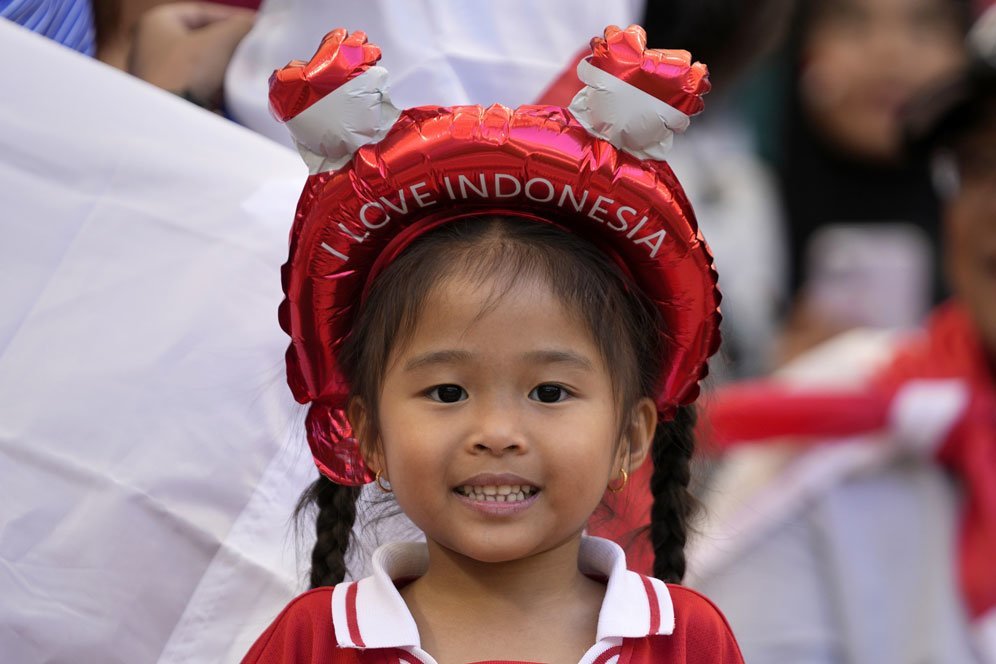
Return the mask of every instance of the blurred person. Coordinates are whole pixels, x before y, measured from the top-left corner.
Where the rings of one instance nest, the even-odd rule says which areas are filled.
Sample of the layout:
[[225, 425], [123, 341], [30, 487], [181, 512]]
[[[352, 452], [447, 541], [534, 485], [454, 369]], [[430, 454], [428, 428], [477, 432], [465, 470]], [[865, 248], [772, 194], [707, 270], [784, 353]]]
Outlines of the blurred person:
[[[159, 47], [164, 37], [174, 37], [178, 50], [185, 51], [186, 59], [194, 63], [207, 61], [204, 50], [228, 52], [223, 58], [227, 62], [236, 43], [249, 29], [254, 8], [251, 2], [245, 3], [234, 0], [176, 2], [172, 0], [92, 0], [96, 24], [98, 46], [96, 56], [102, 62], [145, 78], [142, 71], [132, 71], [132, 61], [136, 56], [136, 50], [147, 41], [153, 42], [146, 49]], [[226, 50], [226, 44], [233, 40], [227, 34], [211, 35], [221, 31], [221, 24], [228, 23], [244, 26], [238, 38]], [[164, 51], [161, 55], [168, 57], [173, 55]], [[193, 74], [203, 78], [204, 74]], [[217, 84], [220, 91], [220, 77]]]
[[223, 97], [224, 76], [235, 49], [252, 27], [255, 17], [254, 0], [229, 0], [172, 2], [160, 0], [93, 0], [97, 21], [98, 45], [97, 56], [100, 60], [211, 111], [224, 112]]
[[256, 0], [228, 0], [177, 2], [158, 0], [0, 0], [0, 16], [72, 49], [122, 70], [210, 110], [221, 110], [224, 75], [235, 48], [252, 27]]
[[964, 63], [963, 38], [969, 22], [969, 4], [964, 0], [816, 0], [800, 3], [789, 44], [790, 71], [776, 160], [789, 234], [793, 306], [780, 352], [785, 359], [840, 331], [856, 326], [900, 327], [914, 325], [944, 290], [938, 271], [939, 210], [926, 160], [902, 156], [899, 111], [923, 87], [953, 75]]
[[970, 35], [973, 59], [968, 70], [918, 99], [905, 116], [916, 152], [932, 155], [944, 204], [944, 265], [955, 298], [935, 308], [922, 331], [911, 335], [853, 332], [799, 358], [773, 381], [732, 388], [717, 396], [710, 409], [713, 436], [718, 444], [767, 443], [733, 450], [706, 500], [708, 519], [690, 551], [690, 582], [714, 598], [739, 636], [747, 662], [942, 662], [954, 664], [996, 662], [996, 221], [996, 10], [989, 10]]
[[180, 96], [208, 110], [223, 111], [223, 86], [225, 74], [235, 49], [252, 27], [255, 19], [255, 12], [250, 9], [211, 2], [175, 2], [160, 5], [144, 13], [135, 25], [134, 36], [128, 50], [126, 69], [135, 76]]

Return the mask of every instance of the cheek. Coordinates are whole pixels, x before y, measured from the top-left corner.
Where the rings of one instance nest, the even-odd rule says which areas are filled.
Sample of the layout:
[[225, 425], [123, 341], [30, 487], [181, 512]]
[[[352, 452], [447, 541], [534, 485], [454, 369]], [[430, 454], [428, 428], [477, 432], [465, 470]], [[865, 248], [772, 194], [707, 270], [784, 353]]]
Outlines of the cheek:
[[800, 73], [799, 88], [800, 102], [810, 120], [834, 143], [850, 151], [888, 151], [892, 146], [879, 144], [891, 138], [894, 129], [892, 119], [873, 104], [868, 103], [867, 92], [872, 87], [866, 80], [869, 75], [867, 64], [856, 49], [839, 48], [836, 42], [828, 47], [811, 49], [807, 64]]
[[579, 495], [592, 493], [597, 496], [601, 495], [615, 467], [619, 446], [616, 426], [614, 422], [607, 423], [598, 418], [575, 420], [572, 431], [561, 435], [557, 444], [551, 446], [546, 463], [552, 476], [557, 477], [562, 484], [569, 487]]
[[817, 45], [808, 50], [804, 58], [804, 64], [801, 69], [799, 86], [802, 104], [814, 112], [829, 112], [845, 103], [855, 75], [860, 72], [861, 61], [852, 51], [837, 48], [832, 45], [825, 46]]
[[436, 447], [416, 436], [407, 436], [403, 438], [385, 439], [383, 456], [385, 463], [386, 469], [393, 483], [401, 482], [405, 480], [413, 480], [417, 482], [432, 475], [439, 475], [444, 464], [444, 457]]
[[[965, 60], [965, 54], [961, 49], [949, 44], [941, 43], [935, 45], [933, 49], [921, 49], [918, 54], [928, 53], [926, 59], [918, 56], [911, 64], [910, 73], [914, 78], [917, 90], [935, 83], [939, 80], [952, 75], [963, 67]], [[920, 66], [911, 66], [915, 63]]]
[[449, 488], [446, 478], [443, 473], [443, 460], [434, 455], [430, 449], [420, 453], [413, 453], [410, 449], [386, 454], [387, 468], [394, 499], [401, 511], [423, 530], [431, 521], [432, 515], [436, 513]]
[[806, 70], [808, 66], [817, 65], [838, 72], [840, 76], [845, 77], [857, 71], [863, 59], [863, 55], [858, 44], [846, 38], [842, 38], [831, 28], [818, 28], [813, 30], [803, 47], [802, 54]]
[[441, 456], [444, 451], [440, 449], [442, 440], [438, 434], [433, 434], [437, 429], [432, 427], [415, 413], [407, 412], [403, 409], [394, 408], [383, 412], [379, 422], [380, 432], [380, 451], [386, 470], [394, 485], [409, 479], [418, 481], [442, 466]]

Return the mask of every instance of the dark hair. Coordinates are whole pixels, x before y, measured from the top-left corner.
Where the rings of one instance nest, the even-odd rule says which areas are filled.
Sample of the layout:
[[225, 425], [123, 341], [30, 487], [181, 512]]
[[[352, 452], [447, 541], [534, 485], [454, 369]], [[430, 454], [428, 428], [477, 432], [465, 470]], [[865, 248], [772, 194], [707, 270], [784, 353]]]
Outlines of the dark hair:
[[98, 52], [102, 49], [112, 45], [123, 29], [133, 26], [122, 26], [122, 0], [94, 0], [91, 4], [94, 18], [95, 36]]
[[[456, 274], [471, 282], [496, 284], [489, 300], [482, 304], [482, 314], [492, 307], [522, 278], [541, 278], [589, 330], [607, 365], [617, 395], [619, 412], [628, 412], [640, 398], [654, 396], [666, 361], [659, 313], [654, 304], [625, 277], [619, 267], [603, 252], [580, 237], [549, 224], [511, 218], [477, 217], [447, 223], [416, 240], [376, 279], [349, 335], [338, 352], [340, 364], [354, 394], [367, 405], [366, 429], [357, 433], [360, 440], [376, 440], [378, 396], [390, 355], [411, 336], [426, 298], [442, 280]], [[685, 572], [684, 552], [687, 524], [694, 502], [688, 490], [694, 416], [688, 407], [679, 410], [674, 422], [658, 423], [651, 453], [655, 468], [651, 484], [654, 499], [650, 535], [655, 553], [655, 575], [667, 581], [679, 581]], [[301, 497], [297, 510], [298, 516], [314, 503], [318, 507], [317, 540], [312, 556], [311, 587], [341, 582], [345, 571], [344, 559], [356, 513], [357, 489], [338, 486], [321, 477]], [[620, 436], [625, 425], [620, 417]]]

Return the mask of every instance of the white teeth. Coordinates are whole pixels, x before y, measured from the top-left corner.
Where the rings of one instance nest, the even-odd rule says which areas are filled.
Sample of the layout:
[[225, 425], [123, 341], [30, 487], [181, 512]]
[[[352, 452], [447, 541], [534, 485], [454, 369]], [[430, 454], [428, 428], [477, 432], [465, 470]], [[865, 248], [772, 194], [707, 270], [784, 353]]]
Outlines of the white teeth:
[[526, 485], [499, 485], [477, 486], [465, 485], [457, 488], [457, 492], [474, 500], [485, 502], [507, 502], [524, 501], [538, 490], [534, 487]]

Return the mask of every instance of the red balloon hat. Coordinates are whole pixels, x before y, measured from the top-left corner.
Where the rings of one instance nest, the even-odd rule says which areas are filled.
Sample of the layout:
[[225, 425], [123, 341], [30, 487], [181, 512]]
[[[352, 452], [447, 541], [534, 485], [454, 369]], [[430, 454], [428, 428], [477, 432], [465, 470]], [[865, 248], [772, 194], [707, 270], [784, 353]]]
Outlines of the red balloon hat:
[[442, 224], [466, 217], [495, 214], [552, 224], [582, 236], [604, 250], [660, 308], [667, 355], [655, 402], [664, 418], [697, 397], [709, 356], [719, 347], [719, 295], [713, 261], [681, 186], [663, 159], [675, 132], [682, 132], [703, 105], [701, 96], [709, 90], [707, 70], [684, 51], [647, 50], [645, 32], [635, 25], [627, 29], [607, 28], [604, 37], [592, 39], [592, 55], [579, 64], [578, 75], [586, 85], [567, 108], [548, 106], [479, 106], [394, 108], [387, 93], [387, 71], [376, 65], [381, 53], [361, 32], [329, 32], [310, 62], [293, 61], [270, 78], [270, 109], [288, 126], [311, 173], [300, 198], [291, 234], [289, 258], [282, 271], [285, 298], [280, 309], [280, 325], [292, 338], [287, 354], [288, 381], [297, 401], [310, 404], [306, 425], [311, 451], [322, 474], [342, 485], [361, 485], [372, 480], [344, 414], [351, 389], [339, 370], [337, 351], [350, 332], [356, 312], [375, 277], [418, 236]]

